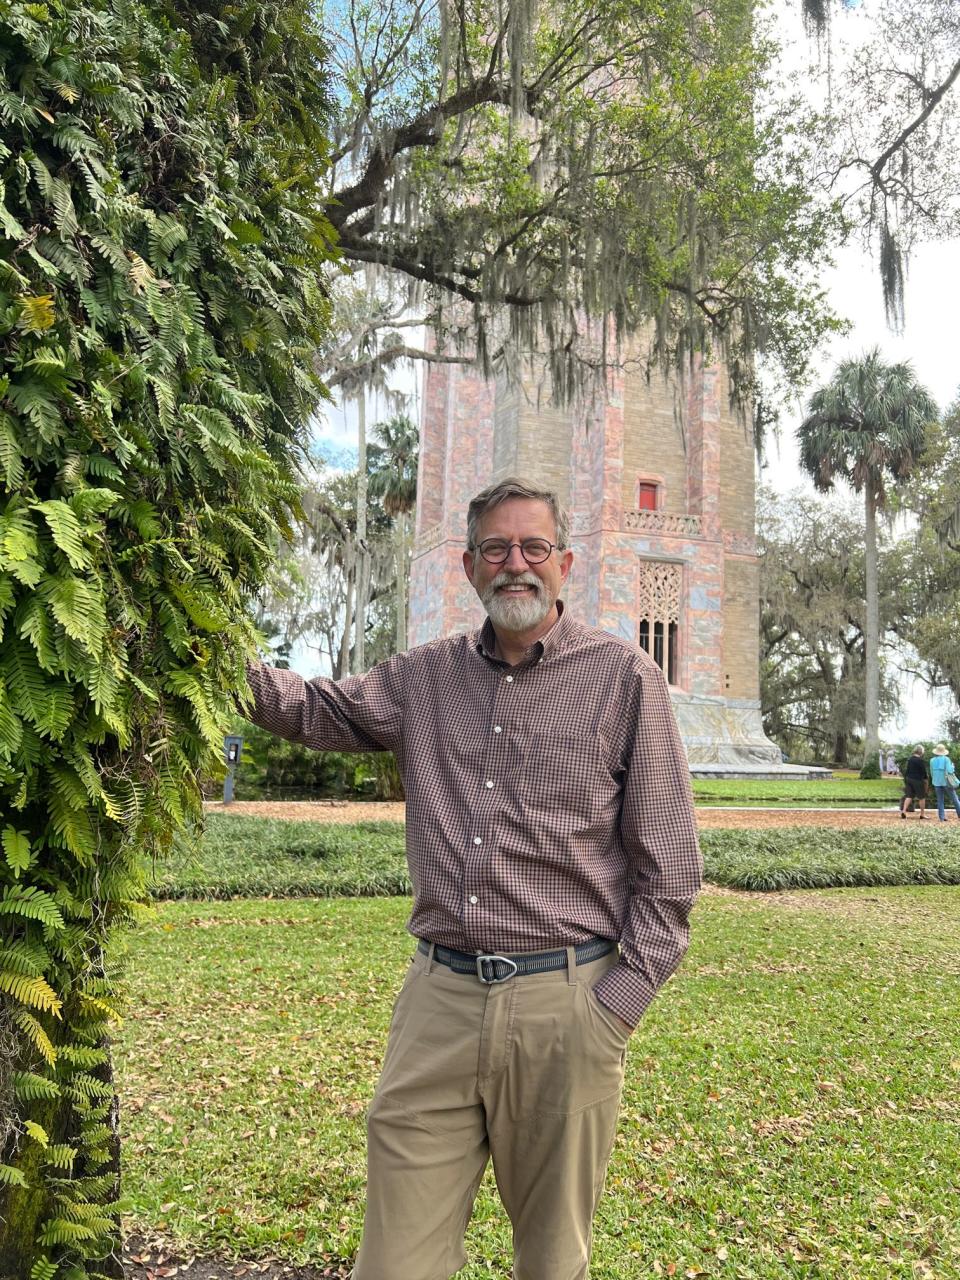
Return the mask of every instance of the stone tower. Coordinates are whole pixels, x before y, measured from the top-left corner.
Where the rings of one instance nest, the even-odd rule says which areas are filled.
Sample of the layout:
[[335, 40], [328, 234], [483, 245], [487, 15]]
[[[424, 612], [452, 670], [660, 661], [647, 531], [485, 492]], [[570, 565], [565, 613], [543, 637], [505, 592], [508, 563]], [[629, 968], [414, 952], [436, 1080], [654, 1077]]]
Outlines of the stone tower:
[[574, 617], [618, 635], [649, 651], [667, 675], [691, 768], [698, 774], [763, 774], [779, 769], [780, 750], [764, 736], [760, 720], [758, 565], [754, 535], [755, 477], [752, 432], [730, 407], [725, 371], [720, 365], [697, 369], [683, 381], [634, 371], [612, 378], [606, 403], [585, 418], [566, 410], [535, 408], [520, 390], [487, 381], [466, 366], [429, 365], [424, 384], [420, 477], [410, 595], [410, 644], [479, 626], [484, 613], [461, 568], [468, 499], [495, 479], [515, 474], [555, 490], [570, 511], [574, 565], [563, 596]]

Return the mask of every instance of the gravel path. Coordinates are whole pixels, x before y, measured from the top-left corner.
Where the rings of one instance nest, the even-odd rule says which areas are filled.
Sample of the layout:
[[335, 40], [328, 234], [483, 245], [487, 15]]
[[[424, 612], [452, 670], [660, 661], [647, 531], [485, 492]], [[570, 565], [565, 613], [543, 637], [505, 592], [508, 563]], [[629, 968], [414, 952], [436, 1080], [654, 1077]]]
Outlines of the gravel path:
[[[804, 809], [720, 808], [697, 807], [696, 813], [700, 829], [760, 829], [802, 825], [844, 828], [897, 825], [900, 821], [897, 810]], [[405, 805], [399, 802], [359, 802], [340, 800], [318, 801], [236, 801], [227, 807], [221, 802], [209, 802], [205, 807], [209, 813], [225, 813], [237, 816], [256, 816], [290, 820], [350, 823], [373, 821], [404, 821]], [[926, 821], [936, 821], [936, 810], [927, 816]], [[912, 815], [906, 821], [914, 822], [920, 820]]]

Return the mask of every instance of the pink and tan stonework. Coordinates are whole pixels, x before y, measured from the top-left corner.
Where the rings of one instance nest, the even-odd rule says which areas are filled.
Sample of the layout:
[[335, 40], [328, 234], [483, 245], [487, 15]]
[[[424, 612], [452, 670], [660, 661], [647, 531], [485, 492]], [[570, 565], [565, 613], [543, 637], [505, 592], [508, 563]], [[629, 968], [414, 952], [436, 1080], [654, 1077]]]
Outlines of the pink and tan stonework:
[[[755, 486], [753, 442], [748, 425], [730, 406], [726, 376], [721, 366], [698, 367], [682, 380], [634, 372], [611, 378], [605, 404], [583, 414], [536, 407], [522, 390], [488, 382], [466, 367], [438, 364], [427, 369], [423, 400], [421, 475], [410, 598], [412, 645], [479, 625], [484, 613], [461, 569], [467, 505], [472, 495], [495, 479], [517, 474], [557, 491], [570, 510], [575, 563], [564, 597], [575, 616], [639, 645], [641, 618], [647, 616], [652, 581], [678, 601], [668, 606], [677, 617], [676, 667], [671, 690], [691, 766], [768, 768], [780, 763], [779, 750], [763, 736], [759, 712], [758, 566], [754, 540]], [[657, 485], [657, 510], [638, 510], [639, 483]]]

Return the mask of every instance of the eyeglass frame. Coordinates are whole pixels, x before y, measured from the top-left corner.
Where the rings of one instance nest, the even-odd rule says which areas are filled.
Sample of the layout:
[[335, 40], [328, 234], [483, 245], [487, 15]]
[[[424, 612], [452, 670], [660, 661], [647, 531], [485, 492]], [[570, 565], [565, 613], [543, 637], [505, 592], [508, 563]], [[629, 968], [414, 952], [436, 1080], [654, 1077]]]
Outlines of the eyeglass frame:
[[[506, 544], [506, 551], [501, 559], [491, 560], [483, 551], [484, 544], [491, 542], [503, 542], [503, 539], [495, 538], [487, 538], [470, 549], [479, 553], [486, 563], [494, 565], [501, 565], [506, 563], [514, 546], [518, 547], [526, 564], [531, 565], [545, 563], [549, 558], [553, 550], [560, 550], [559, 545], [539, 537], [531, 537], [519, 542], [510, 542]], [[548, 546], [547, 554], [538, 560], [530, 560], [524, 550], [524, 543], [541, 542]]]

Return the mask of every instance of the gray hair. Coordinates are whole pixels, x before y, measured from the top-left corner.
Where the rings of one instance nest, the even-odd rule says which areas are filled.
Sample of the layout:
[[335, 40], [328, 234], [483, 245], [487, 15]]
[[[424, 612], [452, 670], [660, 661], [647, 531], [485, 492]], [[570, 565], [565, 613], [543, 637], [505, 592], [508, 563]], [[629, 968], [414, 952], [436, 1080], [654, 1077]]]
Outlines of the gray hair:
[[925, 749], [922, 744], [916, 746], [913, 750], [912, 754], [916, 756], [923, 756], [925, 753]]
[[567, 548], [569, 539], [569, 519], [555, 492], [534, 486], [516, 477], [509, 477], [484, 489], [473, 498], [469, 504], [467, 516], [467, 544], [469, 550], [475, 550], [477, 527], [483, 515], [508, 499], [519, 498], [541, 501], [550, 507], [556, 525], [556, 538], [558, 549], [563, 550]]

